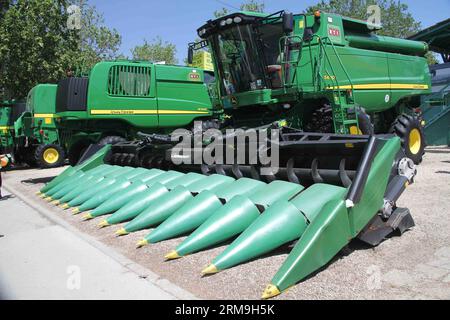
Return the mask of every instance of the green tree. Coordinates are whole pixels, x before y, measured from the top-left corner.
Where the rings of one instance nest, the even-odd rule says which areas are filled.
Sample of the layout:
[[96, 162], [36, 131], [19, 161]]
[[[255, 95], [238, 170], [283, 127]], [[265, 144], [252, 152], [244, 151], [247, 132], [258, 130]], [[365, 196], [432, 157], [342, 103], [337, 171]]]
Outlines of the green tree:
[[367, 10], [368, 6], [376, 4], [381, 8], [381, 23], [384, 28], [377, 33], [388, 36], [404, 38], [416, 33], [421, 29], [421, 23], [416, 21], [408, 9], [408, 5], [397, 0], [326, 0], [328, 1], [322, 0], [317, 4], [306, 9], [306, 13], [312, 13], [317, 10], [321, 10], [326, 12], [335, 13], [345, 16], [365, 20], [369, 17]]
[[[340, 14], [341, 15], [364, 20], [368, 19], [369, 15], [367, 11], [368, 6], [373, 5], [378, 5], [381, 10], [380, 20], [383, 28], [376, 32], [379, 34], [393, 37], [404, 38], [408, 37], [420, 31], [421, 27], [421, 23], [415, 20], [411, 13], [409, 12], [408, 5], [397, 0], [326, 0], [321, 0], [318, 4], [308, 7], [304, 12], [311, 13], [317, 10], [321, 10], [327, 12]], [[430, 51], [426, 55], [429, 64], [434, 64], [438, 62], [436, 58]]]
[[[265, 8], [265, 4], [266, 3], [255, 0], [249, 0], [246, 2], [241, 4], [240, 6], [240, 10], [243, 11], [259, 12], [263, 13]], [[215, 11], [214, 14], [215, 17], [218, 18], [225, 16], [231, 13], [229, 9], [228, 9], [224, 7], [220, 9]]]
[[263, 2], [258, 1], [254, 0], [250, 0], [245, 3], [241, 4], [240, 8], [242, 12], [243, 11], [260, 12], [260, 13], [264, 12], [265, 7], [265, 3]]
[[434, 53], [430, 51], [428, 51], [425, 56], [426, 59], [427, 57], [428, 64], [431, 65], [438, 64], [439, 62], [439, 61]]
[[8, 9], [12, 2], [12, 0], [0, 0], [0, 19], [2, 18], [5, 13]]
[[[116, 56], [120, 42], [120, 36], [116, 30], [111, 30], [104, 26], [102, 16], [96, 12], [95, 7], [88, 6], [84, 0], [0, 0], [0, 61], [0, 92], [4, 93], [5, 98], [24, 98], [32, 87], [39, 83], [55, 82], [65, 76], [69, 70], [86, 72], [98, 61], [104, 59], [112, 59]], [[81, 20], [80, 29], [68, 26], [69, 15], [66, 9], [73, 4], [79, 5], [81, 12]]]
[[105, 26], [103, 15], [98, 12], [95, 7], [88, 5], [86, 1], [82, 0], [72, 0], [71, 4], [77, 5], [81, 11], [81, 28], [77, 30], [78, 48], [78, 52], [74, 59], [74, 64], [78, 72], [87, 73], [96, 63], [102, 60], [111, 60], [119, 58], [119, 50], [121, 43], [121, 36], [116, 29], [111, 29]]
[[134, 60], [142, 60], [155, 62], [159, 62], [164, 61], [168, 64], [177, 64], [176, 53], [176, 46], [169, 42], [163, 42], [162, 38], [158, 36], [151, 43], [144, 39], [144, 44], [135, 46], [131, 51]]
[[11, 1], [0, 22], [0, 87], [7, 97], [22, 98], [26, 96], [29, 89], [39, 82], [53, 82], [62, 76], [70, 65], [72, 57], [72, 53], [76, 48], [76, 41], [71, 31], [66, 28], [67, 15], [65, 1], [39, 0], [19, 0]]

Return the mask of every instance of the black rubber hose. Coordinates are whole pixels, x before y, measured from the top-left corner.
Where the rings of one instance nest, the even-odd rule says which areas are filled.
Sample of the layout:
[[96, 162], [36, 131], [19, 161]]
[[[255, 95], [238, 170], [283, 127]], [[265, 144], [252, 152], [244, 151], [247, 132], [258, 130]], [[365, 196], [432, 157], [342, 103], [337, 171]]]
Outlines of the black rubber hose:
[[347, 196], [347, 200], [350, 200], [353, 204], [357, 204], [360, 200], [370, 171], [373, 160], [376, 154], [378, 144], [376, 136], [371, 136], [367, 144], [361, 160], [358, 166], [356, 173], [355, 179], [354, 179]]

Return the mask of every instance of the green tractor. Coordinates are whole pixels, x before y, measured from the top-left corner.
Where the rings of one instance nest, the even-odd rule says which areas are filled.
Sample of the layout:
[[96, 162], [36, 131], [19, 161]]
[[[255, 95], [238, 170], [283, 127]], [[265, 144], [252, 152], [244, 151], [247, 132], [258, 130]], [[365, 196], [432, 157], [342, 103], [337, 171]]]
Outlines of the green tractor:
[[36, 166], [43, 168], [57, 167], [63, 164], [65, 159], [64, 151], [59, 145], [59, 139], [57, 130], [54, 122], [55, 102], [56, 92], [57, 86], [50, 84], [39, 84], [30, 91], [26, 102], [9, 101], [4, 103], [0, 109], [1, 136], [1, 153], [8, 153], [12, 154], [15, 163], [25, 163], [33, 167]]
[[22, 103], [13, 100], [11, 101], [5, 101], [1, 102], [0, 107], [0, 153], [12, 153], [14, 149], [14, 123], [20, 115], [25, 109], [25, 105]]
[[[31, 166], [37, 166], [43, 168], [47, 168], [59, 166], [64, 162], [64, 153], [58, 145], [58, 136], [56, 128], [53, 121], [54, 105], [54, 99], [56, 91], [56, 85], [38, 85], [30, 92], [26, 103], [22, 103], [13, 101], [9, 102], [5, 102], [3, 106], [0, 110], [1, 131], [0, 135], [1, 139], [2, 153], [12, 153], [15, 163], [26, 163]], [[29, 102], [34, 99], [38, 102], [32, 108]]]
[[15, 162], [24, 162], [33, 167], [36, 166], [40, 168], [51, 168], [58, 167], [64, 164], [65, 160], [65, 151], [60, 145], [59, 137], [54, 118], [55, 108], [55, 101], [57, 86], [54, 84], [39, 84], [30, 90], [27, 98], [26, 109], [14, 123], [15, 133]]
[[115, 234], [122, 236], [144, 229], [155, 228], [138, 243], [138, 247], [186, 235], [165, 258], [170, 261], [235, 239], [201, 272], [213, 274], [265, 255], [280, 247], [289, 249], [289, 255], [264, 291], [262, 298], [272, 298], [324, 266], [355, 237], [375, 247], [390, 235], [401, 234], [413, 226], [414, 222], [408, 209], [397, 207], [396, 202], [403, 192], [414, 180], [417, 164], [422, 161], [425, 146], [421, 117], [418, 111], [421, 96], [430, 92], [430, 75], [424, 54], [428, 51], [425, 43], [375, 35], [380, 27], [358, 20], [327, 13], [297, 14], [281, 11], [270, 15], [250, 12], [238, 12], [208, 22], [197, 30], [202, 42], [189, 45], [188, 60], [192, 61], [195, 49], [208, 47], [214, 64], [217, 99], [223, 109], [207, 115], [216, 125], [198, 123], [171, 134], [149, 134], [139, 141], [125, 142], [103, 148], [67, 170], [41, 190], [40, 195], [65, 209], [71, 208], [74, 215], [83, 212], [86, 220], [103, 217], [98, 226], [107, 227], [127, 221]]

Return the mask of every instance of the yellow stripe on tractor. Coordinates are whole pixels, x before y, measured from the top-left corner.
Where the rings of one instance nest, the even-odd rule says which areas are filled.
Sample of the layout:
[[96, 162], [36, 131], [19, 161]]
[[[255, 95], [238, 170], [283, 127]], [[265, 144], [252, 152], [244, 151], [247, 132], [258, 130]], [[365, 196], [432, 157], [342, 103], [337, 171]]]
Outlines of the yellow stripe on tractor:
[[357, 84], [355, 85], [333, 86], [327, 87], [327, 89], [340, 89], [345, 90], [349, 89], [360, 90], [387, 90], [392, 89], [396, 90], [396, 89], [419, 90], [425, 90], [429, 89], [429, 86], [425, 84]]
[[53, 114], [34, 114], [34, 117], [37, 118], [53, 118], [56, 116]]
[[142, 115], [173, 114], [207, 114], [210, 112], [206, 111], [174, 110], [91, 110], [90, 114], [95, 115]]

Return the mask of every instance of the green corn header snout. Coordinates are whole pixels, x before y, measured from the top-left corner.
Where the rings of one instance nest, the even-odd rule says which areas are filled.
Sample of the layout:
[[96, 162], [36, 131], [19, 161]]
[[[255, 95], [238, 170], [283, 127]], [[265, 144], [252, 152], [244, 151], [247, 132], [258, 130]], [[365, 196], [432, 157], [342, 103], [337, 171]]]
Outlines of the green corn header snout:
[[[318, 176], [309, 179], [303, 176], [304, 169], [297, 168], [294, 173], [305, 183], [297, 183], [281, 180], [265, 182], [245, 177], [237, 178], [216, 174], [206, 175], [194, 172], [186, 173], [168, 170], [124, 167], [107, 164], [111, 154], [111, 147], [106, 147], [78, 166], [69, 168], [43, 188], [40, 192], [41, 197], [58, 202], [65, 208], [72, 208], [75, 213], [84, 212], [84, 219], [100, 218], [99, 227], [105, 227], [127, 221], [125, 227], [115, 231], [117, 235], [125, 235], [134, 231], [153, 228], [151, 232], [137, 243], [138, 247], [174, 238], [187, 234], [189, 235], [164, 257], [169, 260], [196, 253], [234, 238], [233, 242], [219, 255], [211, 258], [211, 264], [201, 271], [205, 274], [216, 273], [265, 255], [283, 245], [297, 241], [287, 258], [264, 291], [263, 298], [270, 298], [300, 281], [327, 263], [350, 241], [356, 237], [375, 245], [395, 230], [403, 231], [412, 226], [413, 222], [407, 210], [395, 207], [395, 203], [401, 193], [408, 184], [413, 182], [415, 171], [412, 161], [404, 157], [398, 137], [364, 136], [344, 136], [334, 135], [332, 141], [327, 135], [323, 140], [323, 151], [315, 160], [321, 161], [325, 158], [355, 162], [355, 166], [317, 171]], [[346, 147], [352, 150], [350, 158], [335, 151]], [[306, 146], [310, 137], [304, 136], [303, 140]]]

